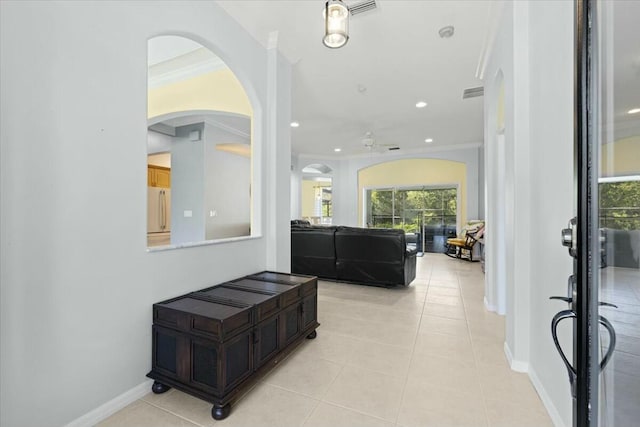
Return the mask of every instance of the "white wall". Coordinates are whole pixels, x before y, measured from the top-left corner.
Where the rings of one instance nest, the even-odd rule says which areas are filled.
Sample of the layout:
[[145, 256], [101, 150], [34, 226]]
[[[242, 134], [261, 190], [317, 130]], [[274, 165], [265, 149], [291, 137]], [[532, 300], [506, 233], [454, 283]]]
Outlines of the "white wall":
[[[171, 175], [171, 222], [170, 226], [171, 234], [171, 244], [175, 245], [193, 242], [200, 242], [206, 240], [205, 231], [205, 194], [207, 171], [206, 165], [207, 151], [205, 146], [204, 129], [204, 123], [197, 123], [176, 128], [176, 136], [172, 138], [171, 149], [172, 166]], [[193, 131], [198, 131], [202, 137], [196, 141], [192, 141], [189, 133]], [[186, 211], [191, 212], [191, 216], [186, 215]]]
[[251, 159], [239, 155], [215, 149], [218, 143], [227, 143], [234, 140], [232, 135], [205, 122], [203, 138], [205, 142], [204, 168], [205, 172], [204, 209], [205, 236], [207, 240], [246, 236], [250, 234], [250, 217]]
[[148, 154], [170, 152], [171, 148], [172, 137], [155, 131], [149, 130], [147, 135], [148, 141]]
[[290, 208], [290, 219], [301, 219], [301, 208], [302, 186], [302, 175], [301, 168], [298, 167], [298, 159], [297, 155], [292, 155], [291, 160], [290, 189], [291, 187]]
[[478, 180], [477, 178], [478, 186], [478, 198], [477, 219], [485, 219], [486, 209], [485, 205], [486, 201], [486, 189], [485, 158], [485, 151], [486, 141], [484, 146], [478, 148]]
[[[506, 190], [515, 186], [513, 145], [528, 146], [528, 139], [515, 139], [515, 132], [522, 126], [522, 122], [514, 123], [514, 99], [515, 95], [514, 80], [514, 3], [505, 1], [501, 7], [494, 9], [495, 29], [495, 38], [489, 54], [483, 78], [485, 90], [485, 154], [484, 158], [486, 174], [487, 200], [486, 208], [487, 229], [485, 235], [485, 304], [488, 309], [509, 316], [506, 325], [506, 343], [512, 354], [515, 348], [513, 331], [515, 308], [512, 302], [516, 287], [514, 283], [514, 261], [519, 255], [514, 253], [514, 249], [507, 236], [513, 236], [515, 199], [512, 190], [508, 195]], [[528, 182], [526, 178], [517, 190], [524, 192], [521, 201], [526, 198]], [[518, 165], [525, 168], [525, 179], [528, 166], [528, 159], [522, 159]], [[518, 285], [523, 288], [527, 284], [521, 280]], [[529, 314], [520, 312], [516, 316], [527, 316]], [[526, 108], [526, 101], [517, 108]], [[527, 208], [521, 206], [520, 211], [525, 212]], [[528, 235], [528, 230], [523, 230], [524, 236]], [[502, 109], [498, 104], [503, 101]]]
[[267, 269], [274, 271], [290, 272], [291, 264], [290, 212], [291, 198], [291, 182], [290, 178], [291, 164], [291, 137], [290, 133], [291, 111], [291, 81], [292, 69], [291, 65], [277, 49], [277, 32], [272, 32], [269, 37], [269, 47], [267, 54], [268, 78], [267, 83], [267, 132], [270, 143], [266, 147], [267, 165], [277, 165], [269, 168], [266, 172], [267, 191], [266, 228], [267, 243], [266, 250], [266, 261]]
[[476, 219], [480, 215], [478, 211], [479, 183], [478, 145], [468, 147], [455, 150], [440, 150], [434, 149], [429, 151], [415, 152], [406, 152], [402, 154], [395, 154], [385, 153], [341, 159], [322, 158], [303, 155], [299, 156], [296, 170], [298, 172], [308, 164], [317, 163], [325, 164], [332, 168], [332, 180], [333, 224], [337, 225], [358, 226], [359, 222], [358, 213], [358, 170], [377, 164], [402, 159], [421, 158], [445, 159], [465, 163], [467, 168], [467, 219]]
[[[496, 235], [497, 201], [500, 187], [491, 171], [504, 166], [505, 181], [502, 190], [506, 208], [502, 227], [506, 244], [513, 248], [505, 247], [502, 276], [506, 292], [506, 335], [505, 349], [514, 369], [528, 371], [555, 424], [571, 425], [571, 401], [567, 374], [551, 340], [550, 325], [552, 316], [566, 305], [549, 301], [549, 295], [565, 295], [567, 278], [571, 271], [571, 260], [559, 241], [560, 230], [572, 215], [573, 128], [572, 93], [573, 83], [572, 2], [532, 1], [528, 2], [504, 2], [484, 73], [485, 93], [485, 122], [486, 142], [485, 162], [487, 181], [487, 300], [497, 301], [496, 257], [496, 248], [490, 245], [502, 237]], [[497, 74], [503, 72], [505, 89], [505, 163], [513, 166], [498, 165], [495, 105], [497, 98]], [[568, 351], [571, 346], [570, 330], [564, 330], [560, 340]]]
[[[529, 10], [530, 30], [529, 36], [530, 56], [530, 96], [531, 196], [531, 224], [535, 233], [531, 250], [531, 292], [530, 296], [531, 312], [531, 372], [536, 375], [566, 426], [571, 425], [570, 391], [567, 375], [550, 337], [550, 320], [557, 311], [567, 308], [565, 303], [548, 301], [550, 295], [566, 295], [568, 277], [572, 271], [572, 262], [566, 250], [559, 242], [559, 233], [573, 215], [573, 75], [573, 2], [531, 1]], [[561, 342], [570, 353], [572, 340], [570, 327], [561, 338]]]
[[[289, 232], [266, 221], [267, 214], [288, 220], [289, 154], [287, 144], [277, 145], [283, 156], [263, 157], [263, 152], [288, 139], [290, 82], [289, 65], [279, 56], [277, 68], [268, 67], [267, 52], [213, 2], [1, 2], [0, 7], [0, 83], [1, 235], [0, 424], [7, 427], [62, 426], [144, 382], [151, 363], [151, 305], [157, 301], [279, 264], [267, 262], [267, 245], [277, 260], [289, 259], [288, 247], [275, 244], [289, 239]], [[236, 74], [252, 100], [254, 111], [253, 135], [257, 153], [254, 162], [254, 196], [257, 203], [257, 227], [266, 237], [217, 245], [151, 253], [146, 252], [147, 39], [167, 31], [192, 38], [216, 52]], [[278, 98], [273, 115], [265, 116], [268, 85], [272, 97]], [[272, 206], [267, 193], [286, 203]], [[277, 170], [276, 180], [267, 179], [267, 171]], [[278, 72], [278, 78], [267, 84], [269, 73]], [[278, 133], [266, 134], [267, 127], [277, 127]], [[103, 161], [95, 163], [95, 153], [99, 152]], [[288, 185], [276, 187], [284, 179]]]

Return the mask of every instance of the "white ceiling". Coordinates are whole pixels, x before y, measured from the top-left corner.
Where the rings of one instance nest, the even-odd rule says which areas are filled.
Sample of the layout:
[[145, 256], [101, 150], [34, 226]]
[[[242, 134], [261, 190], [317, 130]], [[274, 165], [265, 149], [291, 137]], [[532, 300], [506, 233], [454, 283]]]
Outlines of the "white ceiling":
[[[378, 0], [378, 9], [351, 17], [349, 42], [342, 49], [332, 50], [322, 46], [323, 25], [322, 14], [324, 0], [281, 1], [277, 0], [251, 1], [217, 1], [235, 19], [261, 43], [267, 47], [271, 32], [278, 31], [278, 48], [293, 63], [293, 119], [302, 125], [292, 130], [292, 148], [295, 153], [331, 158], [371, 154], [362, 142], [369, 131], [376, 143], [371, 151], [386, 151], [387, 146], [400, 146], [400, 153], [480, 145], [483, 138], [483, 97], [462, 100], [463, 89], [482, 85], [475, 74], [489, 23], [490, 1]], [[627, 115], [628, 109], [640, 107], [640, 46], [637, 42], [635, 21], [640, 14], [640, 2], [615, 2], [613, 13], [612, 56], [606, 60], [613, 65], [613, 119], [617, 138], [640, 134], [640, 115]], [[214, 54], [189, 40], [168, 36], [151, 39], [149, 47], [150, 83], [165, 84], [225, 66]], [[451, 39], [441, 39], [437, 30], [446, 25], [454, 25], [455, 33]], [[421, 99], [429, 103], [426, 108], [417, 109], [414, 104]], [[434, 138], [433, 144], [425, 144], [425, 138]], [[339, 154], [333, 148], [342, 148]], [[351, 0], [345, 4], [356, 4]]]
[[[292, 129], [292, 148], [295, 153], [320, 156], [339, 157], [369, 153], [361, 142], [366, 132], [371, 131], [378, 144], [394, 144], [400, 146], [401, 152], [483, 143], [483, 97], [462, 100], [463, 89], [482, 85], [475, 75], [488, 24], [489, 1], [422, 1], [378, 0], [377, 10], [350, 17], [350, 41], [341, 49], [327, 49], [322, 43], [324, 24], [322, 16], [324, 1], [316, 0], [278, 1], [217, 1], [224, 9], [262, 44], [267, 47], [270, 32], [278, 31], [278, 47], [293, 64], [292, 119], [300, 123], [300, 127]], [[448, 39], [439, 38], [438, 29], [448, 25], [455, 26], [455, 35]], [[420, 99], [429, 103], [426, 108], [418, 109], [414, 106]], [[425, 138], [434, 138], [433, 144], [425, 144]], [[341, 148], [343, 152], [335, 153], [333, 148]], [[344, 1], [348, 5], [358, 2]], [[367, 89], [359, 92], [359, 86]]]

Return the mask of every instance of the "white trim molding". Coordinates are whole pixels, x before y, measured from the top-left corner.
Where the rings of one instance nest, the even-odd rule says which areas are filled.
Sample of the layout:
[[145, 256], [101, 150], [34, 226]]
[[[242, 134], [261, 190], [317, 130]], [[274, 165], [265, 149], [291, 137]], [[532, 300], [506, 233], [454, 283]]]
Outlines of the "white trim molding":
[[65, 427], [92, 427], [125, 407], [141, 398], [150, 392], [150, 391], [153, 380], [147, 380], [131, 389], [89, 412], [66, 425]]
[[342, 153], [333, 155], [304, 153], [293, 152], [291, 153], [301, 159], [335, 160], [334, 161], [340, 160], [363, 159], [371, 158], [375, 157], [377, 159], [384, 158], [393, 160], [411, 154], [419, 156], [427, 156], [431, 153], [444, 152], [477, 148], [485, 146], [483, 142], [474, 142], [470, 143], [456, 144], [417, 148], [402, 149], [398, 150], [377, 152], [372, 152], [353, 154], [344, 154]]
[[484, 76], [488, 61], [492, 53], [495, 39], [498, 31], [505, 5], [505, 0], [501, 0], [499, 1], [495, 1], [490, 4], [488, 15], [489, 24], [484, 39], [475, 74], [478, 79], [484, 79]]
[[148, 88], [153, 89], [193, 78], [201, 75], [228, 68], [224, 62], [209, 50], [203, 47], [178, 57], [161, 63], [149, 66]]
[[565, 423], [557, 409], [552, 400], [547, 393], [535, 371], [531, 366], [528, 373], [530, 379], [549, 415], [555, 427], [568, 427]]
[[491, 312], [497, 312], [497, 306], [490, 304], [485, 294], [484, 301], [484, 305], [487, 310]]
[[527, 373], [529, 370], [529, 364], [526, 362], [518, 360], [514, 360], [513, 355], [509, 347], [507, 342], [505, 340], [504, 345], [504, 352], [510, 367], [514, 371], [523, 373]]

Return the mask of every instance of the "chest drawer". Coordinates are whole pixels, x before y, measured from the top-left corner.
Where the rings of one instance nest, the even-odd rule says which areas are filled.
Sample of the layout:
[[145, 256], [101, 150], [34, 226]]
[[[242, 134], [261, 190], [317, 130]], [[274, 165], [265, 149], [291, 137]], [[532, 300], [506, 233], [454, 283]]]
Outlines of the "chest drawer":
[[264, 281], [265, 280], [256, 280], [248, 278], [244, 278], [223, 284], [228, 287], [253, 291], [260, 291], [273, 292], [280, 296], [281, 306], [284, 307], [299, 301], [301, 297], [301, 287], [296, 284], [288, 284]]
[[316, 292], [317, 286], [317, 278], [314, 276], [288, 274], [268, 271], [263, 271], [246, 277], [249, 279], [271, 282], [294, 286], [299, 286], [301, 295], [305, 296]]
[[181, 331], [191, 333], [219, 341], [223, 341], [251, 327], [254, 322], [253, 307], [249, 304], [227, 301], [209, 301], [198, 298], [197, 294], [189, 294], [184, 296], [158, 303], [153, 305], [153, 316], [155, 324]]
[[255, 320], [258, 323], [266, 319], [281, 310], [281, 300], [278, 293], [274, 291], [264, 290], [256, 290], [241, 288], [230, 287], [223, 284], [196, 292], [196, 295], [201, 296], [206, 299], [213, 299], [217, 301], [228, 301], [250, 305], [254, 306]]

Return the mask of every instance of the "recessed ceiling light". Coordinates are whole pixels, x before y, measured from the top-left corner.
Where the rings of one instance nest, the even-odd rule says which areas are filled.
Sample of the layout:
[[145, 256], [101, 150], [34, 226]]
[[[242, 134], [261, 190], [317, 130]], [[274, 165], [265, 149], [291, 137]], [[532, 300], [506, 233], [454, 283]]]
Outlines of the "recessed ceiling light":
[[341, 148], [334, 148], [334, 152], [341, 152]]
[[420, 101], [415, 104], [416, 108], [423, 108], [427, 106], [427, 102], [423, 101]]
[[293, 121], [295, 122], [291, 122], [290, 126], [294, 128], [296, 128], [300, 126], [299, 122]]
[[431, 138], [427, 138], [426, 140], [425, 138], [425, 143], [432, 143], [433, 141], [433, 139]]
[[640, 108], [635, 108], [630, 110], [629, 109], [628, 114], [633, 114], [640, 113]]

